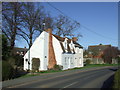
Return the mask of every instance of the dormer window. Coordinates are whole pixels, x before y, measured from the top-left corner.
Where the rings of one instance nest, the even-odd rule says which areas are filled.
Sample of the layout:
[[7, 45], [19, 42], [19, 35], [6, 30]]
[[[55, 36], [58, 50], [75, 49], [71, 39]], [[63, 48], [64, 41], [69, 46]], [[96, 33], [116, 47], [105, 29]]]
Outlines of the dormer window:
[[68, 49], [67, 46], [67, 40], [69, 39], [65, 38], [64, 45], [65, 51], [68, 52], [67, 49]]
[[70, 45], [72, 53], [74, 53], [73, 50], [74, 49], [73, 44], [73, 42], [72, 39]]
[[65, 48], [67, 51], [67, 42], [65, 42]]

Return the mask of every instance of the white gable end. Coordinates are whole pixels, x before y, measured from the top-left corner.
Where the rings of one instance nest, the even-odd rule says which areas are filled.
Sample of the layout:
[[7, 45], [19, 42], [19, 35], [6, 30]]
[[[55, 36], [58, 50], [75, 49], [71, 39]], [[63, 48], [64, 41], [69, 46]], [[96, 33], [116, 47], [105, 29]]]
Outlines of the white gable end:
[[[29, 51], [25, 54], [24, 59], [24, 70], [27, 69], [28, 69], [28, 65], [25, 60], [25, 59], [29, 59], [28, 60], [30, 63], [30, 71], [32, 69], [31, 65], [32, 67], [32, 58], [39, 58], [40, 60], [40, 69], [43, 70], [48, 68], [46, 67], [48, 63], [47, 59], [48, 61], [48, 56], [47, 58], [48, 54], [48, 33], [44, 31], [43, 31], [37, 39], [36, 37], [36, 39], [30, 49], [31, 50], [27, 50]], [[30, 62], [29, 60], [30, 58]]]

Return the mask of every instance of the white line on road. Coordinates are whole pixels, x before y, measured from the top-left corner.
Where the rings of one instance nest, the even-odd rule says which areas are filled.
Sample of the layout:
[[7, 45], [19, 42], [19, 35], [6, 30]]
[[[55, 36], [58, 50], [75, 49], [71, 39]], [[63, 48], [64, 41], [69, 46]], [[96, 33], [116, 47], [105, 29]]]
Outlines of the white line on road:
[[77, 83], [79, 82], [77, 81], [78, 82], [74, 82], [58, 90], [61, 90], [68, 87]]

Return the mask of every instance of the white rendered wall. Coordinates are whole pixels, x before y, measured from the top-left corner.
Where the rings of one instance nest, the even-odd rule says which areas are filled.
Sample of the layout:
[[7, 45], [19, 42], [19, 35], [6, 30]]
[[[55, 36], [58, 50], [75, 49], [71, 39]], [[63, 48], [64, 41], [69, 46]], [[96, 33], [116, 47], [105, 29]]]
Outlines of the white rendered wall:
[[84, 49], [80, 48], [80, 52], [81, 58], [81, 63], [80, 67], [83, 67], [83, 50]]
[[76, 48], [76, 52], [77, 52], [74, 56], [75, 61], [74, 59], [75, 67], [83, 67], [83, 49], [82, 48], [78, 49], [80, 48]]
[[66, 54], [68, 53], [64, 54], [66, 53], [62, 54], [62, 60], [63, 70], [70, 69], [70, 68], [74, 68], [74, 54]]
[[[48, 45], [47, 47], [48, 43], [48, 33], [44, 31], [43, 31], [38, 38], [37, 37], [30, 49], [30, 70], [32, 70], [32, 58], [39, 58], [40, 60], [40, 65], [39, 70], [47, 70], [47, 63], [48, 57], [46, 57], [46, 60], [45, 57], [46, 56], [48, 56], [48, 50], [47, 52], [48, 48]], [[24, 59], [24, 70], [28, 69], [28, 63], [27, 65], [25, 59], [29, 59], [29, 51], [25, 54]]]
[[63, 51], [61, 47], [60, 42], [53, 36], [52, 35], [53, 41], [53, 46], [54, 50], [57, 63], [57, 65], [62, 65], [62, 59], [61, 55]]

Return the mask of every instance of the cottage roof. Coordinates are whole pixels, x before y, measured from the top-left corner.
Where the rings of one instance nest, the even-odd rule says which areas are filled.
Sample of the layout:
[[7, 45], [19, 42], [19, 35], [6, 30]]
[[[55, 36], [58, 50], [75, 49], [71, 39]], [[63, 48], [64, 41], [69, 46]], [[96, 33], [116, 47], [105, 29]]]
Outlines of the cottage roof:
[[[66, 37], [61, 37], [57, 35], [51, 34], [61, 42], [64, 42], [65, 38], [69, 39], [67, 41], [68, 44], [72, 42], [70, 41], [72, 40], [75, 45], [75, 47], [83, 48], [80, 44], [75, 41], [74, 41], [71, 39], [70, 38]], [[68, 47], [69, 49], [69, 46]]]
[[95, 51], [93, 50], [100, 51], [98, 50], [102, 51], [109, 47], [111, 47], [111, 45], [92, 45], [94, 46], [89, 46], [88, 49], [88, 51]]
[[72, 40], [73, 42], [74, 45], [75, 43], [75, 47], [82, 48], [83, 48], [80, 44], [75, 41], [74, 41], [71, 39], [66, 37], [61, 37], [57, 35], [52, 34], [56, 39], [60, 41], [60, 44], [63, 51], [63, 53], [65, 53], [65, 49], [63, 43], [65, 39], [65, 38], [69, 39], [67, 41], [67, 49], [68, 53], [72, 53], [73, 50], [73, 53], [75, 53], [74, 47], [73, 49], [71, 49], [69, 45], [71, 42]]
[[14, 46], [13, 51], [17, 51], [22, 52], [22, 51], [26, 52], [28, 49], [27, 48], [23, 48], [15, 47]]

